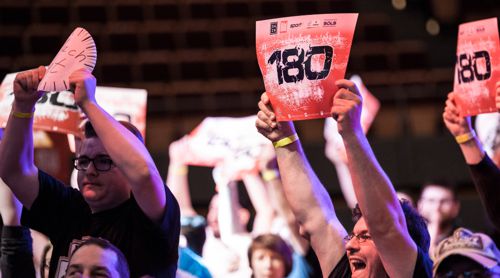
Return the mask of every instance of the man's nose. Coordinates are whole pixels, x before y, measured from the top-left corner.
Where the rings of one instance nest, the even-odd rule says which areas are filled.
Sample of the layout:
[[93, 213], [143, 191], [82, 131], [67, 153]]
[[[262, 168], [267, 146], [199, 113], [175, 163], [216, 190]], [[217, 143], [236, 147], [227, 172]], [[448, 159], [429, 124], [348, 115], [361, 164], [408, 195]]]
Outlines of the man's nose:
[[91, 162], [90, 162], [88, 167], [85, 172], [88, 175], [97, 176], [99, 172], [98, 171], [95, 166], [93, 161]]
[[352, 237], [351, 239], [346, 242], [345, 246], [346, 250], [350, 252], [350, 253], [357, 252], [355, 251], [359, 250], [359, 242], [356, 237]]

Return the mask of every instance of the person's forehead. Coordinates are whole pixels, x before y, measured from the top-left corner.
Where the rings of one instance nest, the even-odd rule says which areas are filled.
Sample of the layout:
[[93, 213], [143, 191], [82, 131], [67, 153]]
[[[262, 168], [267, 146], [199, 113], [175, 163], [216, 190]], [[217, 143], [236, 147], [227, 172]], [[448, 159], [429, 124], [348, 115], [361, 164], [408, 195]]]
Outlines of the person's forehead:
[[101, 140], [96, 137], [92, 137], [94, 138], [89, 138], [83, 139], [80, 147], [79, 154], [82, 155], [87, 155], [91, 154], [92, 155], [103, 154], [107, 154], [103, 144], [102, 144]]
[[258, 247], [260, 248], [256, 248], [253, 253], [254, 256], [262, 256], [279, 257], [281, 260], [281, 254], [278, 252], [274, 250], [268, 248], [262, 247]]
[[102, 266], [106, 267], [111, 268], [115, 266], [117, 261], [117, 257], [115, 253], [111, 250], [107, 249], [103, 249], [103, 248], [94, 244], [89, 245], [85, 245], [80, 248], [73, 254], [70, 264], [82, 264], [98, 266]]
[[452, 194], [451, 190], [448, 189], [437, 185], [430, 185], [425, 188], [422, 194], [422, 197], [426, 198], [435, 197], [433, 198], [440, 197], [447, 197], [452, 196]]
[[368, 232], [368, 231], [364, 217], [361, 217], [355, 224], [353, 228], [353, 233], [358, 234], [364, 232]]

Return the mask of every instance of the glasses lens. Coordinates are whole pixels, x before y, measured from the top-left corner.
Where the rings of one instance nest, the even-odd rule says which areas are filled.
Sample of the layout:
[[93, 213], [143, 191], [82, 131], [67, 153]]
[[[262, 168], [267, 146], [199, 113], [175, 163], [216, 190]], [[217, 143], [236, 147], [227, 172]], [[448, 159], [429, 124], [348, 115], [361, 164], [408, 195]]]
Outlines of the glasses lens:
[[84, 170], [88, 168], [89, 165], [91, 160], [89, 158], [85, 157], [80, 157], [75, 159], [75, 165], [76, 169], [80, 170]]
[[97, 170], [102, 171], [109, 171], [112, 165], [112, 161], [109, 157], [105, 156], [99, 156], [94, 159], [94, 164]]

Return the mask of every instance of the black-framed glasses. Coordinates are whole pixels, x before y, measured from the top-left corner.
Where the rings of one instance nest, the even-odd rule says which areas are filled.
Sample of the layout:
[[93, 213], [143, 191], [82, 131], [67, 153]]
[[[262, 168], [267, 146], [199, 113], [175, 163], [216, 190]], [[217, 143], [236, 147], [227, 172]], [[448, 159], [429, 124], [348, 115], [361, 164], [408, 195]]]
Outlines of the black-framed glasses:
[[357, 234], [351, 233], [344, 237], [345, 242], [347, 242], [351, 240], [352, 238], [356, 238], [359, 243], [362, 243], [368, 241], [366, 240], [371, 240], [372, 238], [367, 232], [363, 232], [359, 234]]
[[461, 272], [449, 271], [445, 273], [441, 273], [436, 274], [436, 278], [485, 278], [496, 277], [500, 277], [500, 273], [492, 272], [486, 269], [482, 270], [474, 270]]
[[115, 165], [111, 159], [108, 155], [97, 155], [96, 157], [92, 158], [90, 158], [86, 156], [80, 156], [73, 159], [73, 164], [75, 169], [79, 171], [86, 171], [89, 167], [92, 162], [94, 166], [97, 171], [99, 171], [103, 172], [108, 171]]

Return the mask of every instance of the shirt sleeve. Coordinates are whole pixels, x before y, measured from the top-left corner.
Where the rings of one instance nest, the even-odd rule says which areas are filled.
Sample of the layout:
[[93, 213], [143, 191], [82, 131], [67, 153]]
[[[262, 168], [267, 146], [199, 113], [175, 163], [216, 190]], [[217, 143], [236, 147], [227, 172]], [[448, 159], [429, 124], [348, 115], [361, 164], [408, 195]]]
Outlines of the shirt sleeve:
[[493, 163], [486, 153], [484, 157], [479, 164], [469, 165], [469, 167], [474, 184], [479, 194], [481, 201], [487, 212], [490, 219], [496, 228], [500, 230], [500, 202], [498, 202], [498, 197], [500, 193], [500, 172], [499, 168]]
[[90, 210], [80, 193], [75, 189], [66, 186], [60, 181], [54, 178], [43, 171], [39, 170], [38, 178], [40, 186], [38, 195], [35, 200], [30, 209], [23, 208], [22, 216], [21, 220], [22, 224], [40, 232], [51, 238], [59, 236], [65, 230], [65, 224], [68, 222], [63, 220], [69, 217], [79, 217], [85, 213], [89, 214]]

